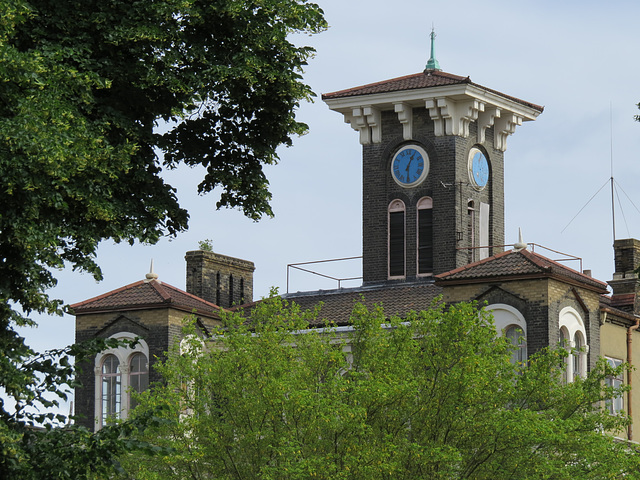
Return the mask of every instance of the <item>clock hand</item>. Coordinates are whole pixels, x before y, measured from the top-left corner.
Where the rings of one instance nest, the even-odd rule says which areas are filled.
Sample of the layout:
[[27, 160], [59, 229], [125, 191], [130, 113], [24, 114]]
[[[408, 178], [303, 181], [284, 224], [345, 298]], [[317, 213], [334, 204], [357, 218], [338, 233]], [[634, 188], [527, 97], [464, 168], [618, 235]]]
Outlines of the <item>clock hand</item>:
[[415, 154], [412, 154], [409, 159], [409, 161], [406, 168], [407, 176], [408, 179], [410, 174], [410, 172], [409, 171], [412, 160], [413, 161]]

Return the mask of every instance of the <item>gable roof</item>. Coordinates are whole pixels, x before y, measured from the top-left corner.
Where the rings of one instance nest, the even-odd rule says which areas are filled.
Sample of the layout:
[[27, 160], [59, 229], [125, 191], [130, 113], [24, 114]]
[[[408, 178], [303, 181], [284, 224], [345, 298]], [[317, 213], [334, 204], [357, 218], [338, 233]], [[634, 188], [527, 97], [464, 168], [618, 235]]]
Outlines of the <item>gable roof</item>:
[[195, 312], [200, 315], [217, 318], [222, 309], [214, 304], [170, 285], [156, 280], [147, 281], [142, 280], [70, 306], [73, 315], [80, 315], [115, 311], [134, 310], [143, 310], [163, 308], [171, 308], [191, 313]]
[[416, 283], [386, 284], [334, 290], [296, 293], [283, 295], [283, 298], [290, 302], [298, 304], [303, 310], [312, 309], [322, 301], [322, 306], [316, 321], [312, 323], [312, 326], [324, 325], [328, 323], [333, 323], [340, 326], [350, 324], [350, 317], [356, 302], [361, 302], [370, 309], [379, 304], [383, 306], [386, 317], [397, 316], [403, 317], [411, 311], [420, 311], [429, 309], [434, 299], [442, 293], [442, 289], [431, 282]]
[[542, 278], [553, 278], [574, 285], [589, 289], [602, 294], [607, 292], [607, 284], [570, 268], [564, 265], [529, 250], [528, 249], [506, 251], [493, 256], [438, 275], [436, 275], [436, 284], [442, 286], [475, 283], [485, 283], [489, 281], [503, 281]]
[[475, 83], [471, 81], [470, 77], [464, 77], [440, 71], [426, 71], [418, 73], [404, 76], [360, 86], [334, 92], [323, 94], [322, 97], [323, 101], [342, 98], [376, 94], [380, 94], [401, 91], [466, 84], [475, 86], [487, 92], [493, 93], [540, 112], [544, 111], [544, 107], [513, 97]]

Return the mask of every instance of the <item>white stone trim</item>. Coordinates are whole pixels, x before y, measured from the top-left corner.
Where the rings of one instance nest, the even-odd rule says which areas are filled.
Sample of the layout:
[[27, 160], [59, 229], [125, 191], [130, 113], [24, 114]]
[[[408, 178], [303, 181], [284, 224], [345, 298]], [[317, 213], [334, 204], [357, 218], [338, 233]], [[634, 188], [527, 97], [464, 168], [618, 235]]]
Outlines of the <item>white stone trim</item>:
[[412, 140], [413, 136], [413, 108], [408, 104], [403, 102], [401, 103], [396, 103], [394, 106], [394, 111], [397, 113], [398, 119], [403, 126], [403, 140]]
[[[365, 95], [359, 95], [325, 100], [330, 109], [342, 113], [347, 123], [360, 133], [361, 144], [376, 143], [380, 141], [379, 113], [388, 110], [406, 112], [409, 108], [426, 107], [435, 125], [435, 136], [456, 135], [465, 137], [469, 136], [469, 126], [471, 122], [478, 120], [478, 143], [484, 143], [486, 129], [495, 125], [495, 147], [502, 151], [506, 151], [506, 139], [524, 121], [534, 121], [541, 112], [536, 109], [494, 92], [469, 84], [459, 84]], [[403, 134], [407, 140], [412, 138], [406, 136], [412, 128], [403, 123]]]
[[[559, 314], [559, 330], [565, 330], [568, 340], [569, 345], [566, 346], [572, 349], [577, 346], [574, 340], [576, 333], [580, 334], [584, 342], [583, 351], [578, 352], [579, 358], [579, 362], [580, 376], [585, 376], [587, 372], [587, 356], [589, 349], [584, 321], [577, 310], [570, 306], [562, 308]], [[572, 382], [574, 378], [574, 352], [570, 352], [566, 362], [567, 374], [567, 381]]]
[[361, 106], [354, 108], [349, 112], [343, 112], [345, 123], [349, 123], [353, 129], [359, 132], [360, 136], [360, 143], [364, 145], [372, 143], [381, 143], [381, 111], [377, 108], [370, 106]]
[[[499, 335], [503, 335], [504, 331], [511, 325], [515, 325], [522, 329], [522, 330], [526, 339], [527, 333], [527, 329], [526, 320], [519, 310], [507, 304], [496, 303], [498, 304], [492, 304], [485, 307], [485, 311], [490, 312], [494, 318], [494, 323], [496, 330]], [[504, 311], [509, 313], [505, 316], [495, 314], [500, 311]]]
[[129, 362], [133, 354], [138, 353], [144, 354], [147, 360], [147, 365], [149, 362], [149, 347], [145, 340], [141, 339], [135, 334], [128, 332], [119, 332], [109, 337], [109, 339], [128, 340], [134, 340], [138, 337], [138, 343], [134, 348], [124, 347], [113, 348], [105, 350], [96, 355], [94, 366], [95, 391], [94, 402], [94, 418], [95, 432], [101, 428], [102, 410], [102, 384], [101, 380], [102, 366], [104, 359], [107, 355], [115, 355], [120, 364], [121, 378], [121, 390], [122, 394], [120, 418], [127, 419], [129, 408], [129, 395], [127, 394], [130, 385], [129, 372], [130, 371]]

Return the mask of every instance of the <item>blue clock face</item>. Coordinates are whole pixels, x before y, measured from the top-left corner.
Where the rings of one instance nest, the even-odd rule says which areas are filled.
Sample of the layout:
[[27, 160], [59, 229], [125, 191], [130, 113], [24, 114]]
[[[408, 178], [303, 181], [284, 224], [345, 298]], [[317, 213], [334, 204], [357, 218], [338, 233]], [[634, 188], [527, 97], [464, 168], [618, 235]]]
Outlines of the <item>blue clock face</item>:
[[428, 158], [426, 152], [421, 148], [417, 146], [410, 146], [402, 149], [395, 155], [391, 165], [392, 175], [395, 181], [400, 185], [406, 187], [410, 187], [415, 186], [422, 182], [426, 177], [428, 172]]
[[488, 162], [484, 154], [479, 149], [475, 147], [471, 149], [469, 156], [469, 171], [472, 184], [478, 189], [482, 189], [487, 185], [489, 177], [489, 167]]

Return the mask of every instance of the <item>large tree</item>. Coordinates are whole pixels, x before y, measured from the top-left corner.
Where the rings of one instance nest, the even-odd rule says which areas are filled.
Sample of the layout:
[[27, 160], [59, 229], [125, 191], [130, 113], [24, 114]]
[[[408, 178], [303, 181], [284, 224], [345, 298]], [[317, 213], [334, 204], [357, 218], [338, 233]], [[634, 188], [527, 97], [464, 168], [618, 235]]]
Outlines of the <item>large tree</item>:
[[[23, 424], [23, 407], [34, 402], [39, 369], [43, 375], [49, 366], [39, 367], [29, 360], [34, 354], [15, 333], [15, 324], [28, 324], [30, 312], [61, 313], [63, 301], [50, 299], [45, 291], [57, 283], [51, 270], [67, 266], [102, 277], [94, 256], [100, 240], [155, 242], [163, 235], [173, 235], [187, 228], [188, 213], [179, 206], [174, 189], [163, 180], [160, 170], [181, 164], [205, 166], [206, 173], [199, 186], [200, 193], [221, 188], [220, 206], [237, 207], [253, 220], [271, 214], [269, 186], [261, 167], [277, 162], [277, 146], [290, 144], [293, 136], [305, 132], [306, 126], [295, 119], [296, 106], [313, 95], [300, 76], [313, 48], [293, 45], [289, 35], [299, 32], [316, 33], [326, 27], [320, 7], [304, 0], [0, 0], [0, 350], [0, 387], [19, 404], [16, 410], [0, 402], [0, 416], [11, 429]], [[51, 389], [56, 390], [56, 373], [51, 372]], [[11, 461], [12, 449], [0, 452]]]
[[205, 341], [193, 330], [160, 369], [167, 383], [144, 394], [137, 414], [161, 407], [168, 423], [148, 431], [148, 436], [176, 450], [174, 455], [150, 459], [140, 456], [127, 457], [128, 478], [157, 479], [172, 477], [199, 479], [351, 479], [573, 479], [636, 478], [640, 460], [628, 445], [616, 442], [611, 434], [626, 425], [624, 416], [609, 416], [603, 401], [621, 393], [603, 386], [605, 376], [614, 373], [603, 361], [585, 378], [566, 385], [561, 382], [566, 349], [551, 349], [531, 357], [526, 366], [511, 363], [512, 346], [506, 338], [498, 337], [489, 316], [470, 303], [446, 308], [442, 305], [404, 318], [387, 319], [381, 307], [370, 311], [357, 304], [351, 318], [353, 329], [305, 330], [309, 314], [288, 307], [276, 298], [261, 303], [253, 312], [250, 327], [238, 316], [230, 316], [215, 338]]

